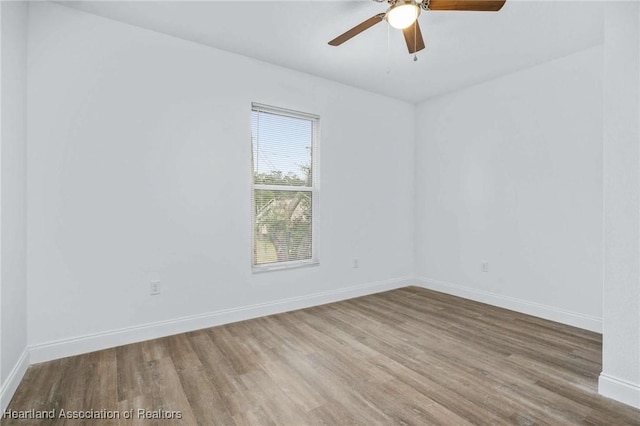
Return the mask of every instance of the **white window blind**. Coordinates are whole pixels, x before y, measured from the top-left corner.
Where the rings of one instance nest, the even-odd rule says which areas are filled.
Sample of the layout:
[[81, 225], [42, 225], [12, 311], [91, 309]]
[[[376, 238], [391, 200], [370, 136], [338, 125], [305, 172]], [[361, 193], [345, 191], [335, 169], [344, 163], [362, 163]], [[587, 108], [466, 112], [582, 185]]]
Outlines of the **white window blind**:
[[252, 108], [252, 158], [253, 180], [253, 269], [262, 270], [292, 266], [298, 266], [317, 262], [315, 226], [317, 207], [316, 175], [317, 167], [317, 146], [319, 118], [314, 115], [253, 103]]

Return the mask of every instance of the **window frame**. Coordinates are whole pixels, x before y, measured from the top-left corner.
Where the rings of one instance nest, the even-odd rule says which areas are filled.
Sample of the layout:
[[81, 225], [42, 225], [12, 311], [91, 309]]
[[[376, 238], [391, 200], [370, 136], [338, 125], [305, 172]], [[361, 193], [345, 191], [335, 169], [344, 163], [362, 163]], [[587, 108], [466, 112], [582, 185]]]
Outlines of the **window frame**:
[[[320, 130], [320, 115], [253, 102], [252, 101], [250, 118], [254, 112], [262, 112], [281, 116], [307, 120], [312, 123], [311, 157], [311, 172], [312, 178], [311, 186], [295, 186], [260, 184], [255, 183], [255, 178], [253, 135], [250, 135], [251, 153], [250, 173], [251, 209], [251, 230], [250, 234], [251, 240], [251, 261], [252, 273], [257, 273], [300, 268], [319, 265], [318, 252], [318, 236], [317, 227], [319, 212], [319, 152]], [[256, 240], [255, 236], [256, 228], [255, 190], [266, 190], [300, 192], [311, 192], [311, 259], [256, 264], [255, 249]]]

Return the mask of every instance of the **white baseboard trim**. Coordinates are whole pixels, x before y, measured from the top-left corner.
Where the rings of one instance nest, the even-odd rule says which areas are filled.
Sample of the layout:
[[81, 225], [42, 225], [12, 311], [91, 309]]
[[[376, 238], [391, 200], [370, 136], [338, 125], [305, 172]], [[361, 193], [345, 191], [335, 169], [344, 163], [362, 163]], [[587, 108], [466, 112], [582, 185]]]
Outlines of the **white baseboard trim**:
[[485, 291], [437, 280], [422, 277], [415, 280], [419, 286], [429, 289], [476, 301], [549, 320], [573, 326], [602, 334], [602, 319], [597, 317], [590, 316], [554, 307]]
[[390, 290], [413, 284], [416, 281], [409, 277], [388, 280], [358, 285], [345, 288], [241, 307], [221, 310], [214, 312], [169, 320], [67, 339], [59, 340], [36, 345], [30, 347], [30, 363], [38, 363], [143, 341], [235, 322], [344, 300]]
[[0, 418], [8, 406], [11, 400], [24, 376], [30, 363], [29, 349], [25, 348], [25, 349], [2, 385], [0, 389]]
[[598, 392], [604, 396], [618, 401], [636, 408], [640, 409], [640, 384], [630, 382], [602, 373], [599, 375], [598, 388]]

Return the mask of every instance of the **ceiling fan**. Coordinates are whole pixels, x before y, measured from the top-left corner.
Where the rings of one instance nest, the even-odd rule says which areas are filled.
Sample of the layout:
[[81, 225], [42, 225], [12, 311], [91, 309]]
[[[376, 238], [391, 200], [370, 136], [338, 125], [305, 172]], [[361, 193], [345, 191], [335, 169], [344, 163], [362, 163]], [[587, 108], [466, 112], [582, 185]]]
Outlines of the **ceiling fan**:
[[[377, 14], [352, 28], [329, 42], [330, 46], [338, 46], [385, 19], [393, 28], [402, 29], [409, 53], [413, 54], [425, 48], [425, 46], [418, 21], [421, 10], [432, 11], [499, 11], [507, 0], [386, 0], [391, 5], [386, 12]], [[381, 3], [385, 0], [373, 0]]]

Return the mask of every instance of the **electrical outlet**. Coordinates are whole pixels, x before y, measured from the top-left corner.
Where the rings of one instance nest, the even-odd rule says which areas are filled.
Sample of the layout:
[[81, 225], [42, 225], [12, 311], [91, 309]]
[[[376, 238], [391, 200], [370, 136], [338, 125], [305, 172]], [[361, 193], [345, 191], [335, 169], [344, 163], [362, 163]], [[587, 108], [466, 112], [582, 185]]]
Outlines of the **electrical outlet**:
[[151, 281], [150, 284], [150, 290], [149, 294], [152, 296], [155, 295], [159, 295], [161, 292], [161, 287], [159, 279], [158, 281]]
[[487, 262], [482, 262], [481, 265], [481, 271], [484, 272], [489, 272], [489, 263]]
[[359, 263], [358, 259], [354, 259], [353, 262], [353, 268], [359, 268]]

